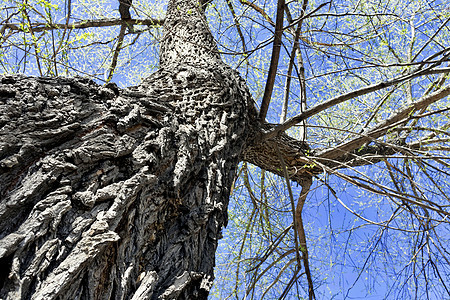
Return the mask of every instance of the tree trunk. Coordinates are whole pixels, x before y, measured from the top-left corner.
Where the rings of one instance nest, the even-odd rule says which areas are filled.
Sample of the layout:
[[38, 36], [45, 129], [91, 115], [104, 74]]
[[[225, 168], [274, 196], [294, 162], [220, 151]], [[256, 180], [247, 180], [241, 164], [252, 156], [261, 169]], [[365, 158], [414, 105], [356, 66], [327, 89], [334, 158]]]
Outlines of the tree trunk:
[[15, 75], [1, 77], [0, 96], [0, 299], [205, 299], [212, 284], [215, 253], [222, 226], [226, 224], [228, 199], [236, 167], [244, 150], [255, 134], [256, 114], [250, 94], [240, 76], [221, 62], [201, 9], [194, 0], [176, 0], [169, 3], [166, 21], [166, 31], [161, 52], [161, 68], [139, 86], [121, 90], [111, 84], [104, 88], [86, 79], [38, 78]]

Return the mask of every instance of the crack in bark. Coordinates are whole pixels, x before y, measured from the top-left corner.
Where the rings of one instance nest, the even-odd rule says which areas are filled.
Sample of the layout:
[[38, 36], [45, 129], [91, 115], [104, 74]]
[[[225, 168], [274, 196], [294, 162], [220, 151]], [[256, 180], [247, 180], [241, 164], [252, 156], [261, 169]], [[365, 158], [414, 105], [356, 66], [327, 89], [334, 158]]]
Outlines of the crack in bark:
[[[300, 245], [306, 249], [306, 239], [301, 224], [301, 210], [313, 176], [326, 169], [330, 172], [337, 168], [373, 163], [377, 158], [364, 158], [373, 153], [381, 155], [397, 153], [396, 147], [388, 144], [367, 145], [393, 122], [402, 121], [415, 106], [404, 110], [380, 127], [375, 128], [365, 136], [333, 149], [322, 151], [310, 149], [308, 144], [282, 133], [287, 127], [331, 105], [386, 86], [382, 83], [330, 100], [276, 127], [259, 120], [250, 94], [243, 79], [222, 62], [198, 0], [174, 0], [169, 2], [161, 53], [161, 68], [138, 86], [122, 90], [111, 84], [102, 87], [87, 79], [37, 78], [17, 75], [0, 77], [0, 252], [0, 299], [110, 299], [186, 299], [206, 299], [213, 280], [214, 255], [222, 227], [226, 225], [228, 198], [238, 162], [242, 160], [298, 182], [303, 188], [295, 215]], [[392, 80], [391, 84], [415, 77], [417, 73]], [[307, 253], [302, 250], [305, 267], [307, 263]], [[279, 167], [282, 160], [286, 168]]]

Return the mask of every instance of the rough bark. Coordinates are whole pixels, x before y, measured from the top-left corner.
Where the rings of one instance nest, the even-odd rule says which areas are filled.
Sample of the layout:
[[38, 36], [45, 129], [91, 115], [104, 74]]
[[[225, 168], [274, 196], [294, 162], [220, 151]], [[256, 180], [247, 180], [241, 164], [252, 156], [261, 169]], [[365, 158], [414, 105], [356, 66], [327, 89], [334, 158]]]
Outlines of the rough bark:
[[222, 63], [203, 13], [207, 0], [170, 0], [168, 6], [160, 56], [160, 69], [138, 86], [120, 90], [112, 83], [104, 87], [84, 78], [39, 78], [14, 75], [0, 77], [0, 299], [206, 299], [213, 280], [214, 255], [222, 227], [226, 224], [228, 199], [237, 164], [243, 160], [285, 177], [281, 165], [286, 167], [289, 178], [303, 185], [322, 169], [316, 162], [336, 169], [347, 163], [355, 166], [373, 162], [369, 154], [395, 153], [395, 149], [386, 145], [359, 145], [325, 160], [324, 152], [310, 150], [306, 143], [293, 139], [271, 125], [260, 123], [247, 87], [237, 73]]
[[246, 161], [258, 166], [263, 169], [284, 177], [284, 174], [281, 161], [280, 156], [287, 169], [289, 175], [289, 179], [295, 181], [300, 184], [312, 174], [316, 174], [322, 171], [318, 168], [312, 168], [313, 161], [307, 156], [312, 156], [315, 152], [310, 149], [307, 143], [295, 139], [283, 133], [273, 138], [262, 140], [260, 138], [266, 131], [273, 127], [267, 124], [259, 127], [258, 133], [258, 137], [255, 142], [249, 145], [244, 151], [242, 155], [242, 160]]
[[166, 31], [161, 52], [161, 69], [137, 87], [120, 90], [112, 84], [105, 88], [83, 78], [38, 78], [15, 75], [0, 77], [0, 299], [206, 299], [213, 280], [214, 255], [222, 226], [226, 224], [228, 198], [235, 170], [245, 147], [251, 142], [256, 115], [249, 92], [240, 76], [221, 62], [198, 3], [188, 0], [170, 1], [166, 21]]
[[0, 247], [2, 288], [0, 298], [15, 299], [76, 299], [132, 299], [169, 299], [183, 297], [202, 298], [207, 294], [213, 278], [214, 255], [221, 228], [226, 221], [226, 211], [230, 188], [240, 154], [249, 138], [249, 95], [242, 80], [230, 69], [219, 65], [207, 70], [181, 66], [161, 70], [146, 80], [141, 86], [121, 91], [118, 97], [110, 90], [83, 79], [37, 78], [14, 76], [2, 78], [0, 103], [2, 112], [0, 156], [1, 160]]

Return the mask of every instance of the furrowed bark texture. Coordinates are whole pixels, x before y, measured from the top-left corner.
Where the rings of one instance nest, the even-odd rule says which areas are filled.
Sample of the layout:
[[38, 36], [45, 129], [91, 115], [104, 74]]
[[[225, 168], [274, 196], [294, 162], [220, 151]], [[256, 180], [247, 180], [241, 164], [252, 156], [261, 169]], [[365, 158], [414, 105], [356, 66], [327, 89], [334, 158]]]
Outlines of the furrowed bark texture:
[[39, 78], [16, 75], [0, 76], [0, 299], [206, 299], [212, 284], [215, 253], [222, 226], [226, 225], [228, 198], [238, 162], [244, 160], [284, 177], [286, 168], [289, 178], [303, 185], [315, 174], [322, 172], [322, 167], [335, 168], [373, 163], [373, 154], [394, 153], [396, 148], [383, 145], [360, 146], [360, 140], [355, 141], [352, 148], [329, 159], [325, 152], [309, 149], [307, 144], [281, 133], [268, 135], [274, 125], [260, 123], [247, 87], [239, 75], [222, 62], [204, 16], [204, 9], [209, 0], [169, 0], [165, 22], [165, 34], [161, 42], [160, 69], [138, 86], [120, 90], [113, 83], [103, 87], [83, 78]]
[[[285, 175], [282, 165], [285, 164], [290, 179], [300, 184], [306, 179], [307, 181], [311, 174], [321, 173], [319, 169], [308, 167], [313, 161], [307, 157], [315, 153], [313, 152], [305, 142], [297, 140], [284, 133], [281, 133], [275, 137], [265, 140], [258, 139], [244, 150], [242, 156], [242, 160], [249, 162], [259, 167], [264, 170], [269, 171], [282, 177]], [[264, 124], [263, 126], [260, 126], [259, 134], [263, 135], [262, 127], [266, 131], [274, 127], [268, 124]], [[280, 159], [280, 154], [283, 161], [282, 163]]]
[[0, 299], [206, 299], [213, 280], [214, 255], [222, 226], [226, 224], [228, 199], [235, 170], [244, 149], [255, 135], [253, 131], [256, 115], [249, 92], [240, 76], [221, 62], [200, 7], [195, 1], [179, 0], [169, 2], [166, 30], [161, 52], [161, 69], [137, 87], [120, 90], [112, 85], [101, 87], [87, 79], [37, 78], [16, 75], [0, 77]]
[[188, 296], [192, 298], [206, 296], [213, 277], [214, 255], [221, 228], [226, 221], [227, 201], [236, 166], [249, 134], [249, 95], [239, 77], [229, 69], [216, 66], [209, 71], [183, 67], [160, 70], [139, 87], [125, 90], [117, 98], [112, 90], [98, 86], [87, 80], [14, 77], [2, 77], [0, 106], [3, 112], [1, 123], [1, 160], [0, 247], [2, 288], [0, 298], [15, 299], [51, 299], [59, 297], [65, 299], [131, 299], [169, 299]]

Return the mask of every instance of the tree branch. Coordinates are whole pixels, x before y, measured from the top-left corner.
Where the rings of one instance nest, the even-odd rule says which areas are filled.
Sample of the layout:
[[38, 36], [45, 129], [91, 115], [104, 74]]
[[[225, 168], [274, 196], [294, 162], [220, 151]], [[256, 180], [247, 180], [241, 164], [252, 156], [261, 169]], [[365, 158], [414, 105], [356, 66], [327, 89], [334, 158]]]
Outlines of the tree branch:
[[248, 0], [240, 0], [241, 4], [246, 5], [250, 7], [259, 13], [273, 26], [275, 26], [275, 24], [270, 18], [264, 10], [256, 5], [255, 3], [247, 1]]
[[267, 113], [271, 98], [274, 84], [278, 67], [278, 63], [280, 54], [282, 38], [283, 28], [284, 11], [285, 1], [283, 0], [278, 0], [275, 30], [273, 46], [272, 54], [265, 90], [262, 101], [261, 106], [259, 117], [262, 121], [265, 119]]
[[[255, 142], [254, 145], [247, 147], [241, 158], [243, 160], [258, 166], [263, 169], [278, 175], [284, 177], [283, 171], [280, 167], [280, 161], [277, 148], [278, 149], [289, 174], [290, 179], [299, 183], [302, 181], [305, 174], [310, 171], [307, 167], [313, 162], [306, 156], [314, 154], [314, 153], [305, 142], [299, 141], [283, 133], [280, 135], [270, 139]], [[266, 128], [272, 125], [265, 124]]]
[[21, 28], [19, 23], [7, 23], [3, 25], [4, 28], [16, 31], [25, 32], [39, 32], [52, 30], [67, 29], [82, 29], [94, 27], [104, 27], [115, 26], [124, 24], [135, 25], [160, 26], [164, 23], [164, 19], [132, 19], [128, 20], [116, 19], [103, 19], [99, 20], [89, 20], [80, 22], [76, 22], [68, 24], [56, 23], [52, 24], [44, 23], [32, 23], [29, 28]]
[[[287, 114], [291, 81], [292, 76], [291, 76], [294, 64], [297, 51], [299, 52], [299, 60], [300, 70], [299, 74], [300, 92], [301, 112], [303, 112], [306, 107], [306, 95], [305, 76], [303, 62], [302, 54], [299, 48], [299, 40], [303, 22], [299, 22], [299, 23], [295, 31], [294, 39], [289, 62], [284, 92], [284, 96], [281, 115], [280, 119], [280, 123], [285, 122]], [[304, 0], [303, 2], [300, 19], [303, 20], [303, 16], [306, 10], [308, 4], [308, 0]], [[288, 6], [286, 6], [286, 12], [289, 23], [292, 23], [292, 18]], [[303, 126], [303, 138], [306, 139], [306, 127]]]
[[243, 53], [247, 52], [246, 46], [246, 42], [239, 23], [238, 18], [235, 11], [231, 1], [226, 1], [231, 13], [233, 17], [234, 22], [236, 26], [236, 29], [240, 37], [242, 44]]
[[[396, 112], [389, 118], [361, 134], [356, 138], [345, 143], [332, 148], [319, 151], [310, 149], [306, 143], [297, 140], [283, 133], [277, 136], [261, 140], [256, 140], [254, 145], [248, 147], [243, 154], [241, 159], [258, 166], [263, 169], [284, 177], [283, 171], [279, 166], [279, 161], [276, 149], [279, 149], [289, 174], [290, 179], [301, 184], [309, 174], [317, 174], [323, 172], [323, 168], [317, 165], [317, 162], [330, 168], [343, 168], [359, 166], [376, 163], [383, 159], [383, 156], [396, 154], [402, 149], [408, 148], [407, 144], [400, 145], [400, 140], [387, 143], [379, 141], [374, 145], [367, 145], [369, 142], [374, 141], [381, 136], [385, 135], [387, 131], [406, 122], [414, 112], [449, 95], [450, 95], [450, 85], [434, 93], [424, 97]], [[269, 130], [273, 125], [265, 124], [260, 131]], [[374, 153], [378, 156], [373, 157]]]
[[[268, 133], [264, 134], [263, 139], [271, 138], [308, 118], [331, 107], [357, 97], [382, 89], [386, 88], [405, 81], [425, 75], [431, 74], [435, 74], [438, 70], [433, 69], [439, 62], [426, 68], [407, 75], [399, 76], [393, 79], [375, 84], [335, 97], [313, 107], [308, 109], [304, 112], [293, 117], [281, 124], [277, 126]], [[444, 73], [450, 72], [449, 68], [445, 68]], [[450, 55], [450, 53], [446, 55], [446, 57]]]
[[312, 178], [313, 177], [309, 176], [302, 182], [301, 187], [302, 187], [300, 196], [298, 200], [295, 212], [296, 225], [298, 226], [297, 230], [300, 247], [302, 254], [303, 263], [308, 283], [308, 289], [309, 299], [311, 300], [316, 298], [315, 296], [314, 289], [311, 272], [309, 264], [309, 256], [308, 252], [306, 236], [303, 224], [302, 215], [302, 210], [308, 194], [309, 194], [310, 188], [312, 184]]
[[449, 95], [450, 95], [450, 84], [442, 89], [428, 96], [424, 97], [396, 112], [389, 118], [368, 130], [365, 134], [331, 149], [325, 150], [318, 154], [319, 158], [335, 159], [343, 155], [346, 155], [352, 151], [359, 148], [365, 144], [385, 134], [390, 129], [407, 121], [408, 117], [410, 116], [416, 111]]
[[107, 83], [111, 81], [117, 65], [117, 62], [120, 51], [122, 48], [124, 38], [126, 29], [127, 28], [125, 24], [122, 24], [120, 29], [120, 33], [119, 33], [117, 45], [115, 51], [114, 49], [113, 57], [109, 70], [108, 78], [107, 79]]

